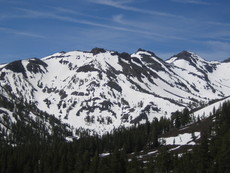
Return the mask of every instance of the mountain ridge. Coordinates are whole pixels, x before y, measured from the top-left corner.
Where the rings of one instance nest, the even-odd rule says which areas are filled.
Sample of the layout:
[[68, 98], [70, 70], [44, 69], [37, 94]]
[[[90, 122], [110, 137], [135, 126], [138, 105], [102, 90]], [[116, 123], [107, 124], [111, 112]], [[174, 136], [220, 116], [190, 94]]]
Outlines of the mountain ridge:
[[[39, 59], [35, 58], [24, 60], [19, 60], [6, 64], [0, 68], [0, 94], [13, 102], [18, 99], [22, 103], [30, 104], [35, 106], [40, 110], [44, 111], [48, 114], [53, 115], [64, 123], [69, 124], [74, 133], [80, 129], [86, 130], [93, 134], [102, 134], [110, 132], [119, 127], [129, 127], [135, 124], [151, 121], [155, 118], [165, 117], [170, 117], [172, 112], [183, 109], [187, 107], [190, 109], [196, 108], [207, 103], [213, 99], [223, 98], [230, 95], [230, 81], [221, 71], [230, 71], [230, 63], [210, 62], [205, 60], [191, 52], [183, 51], [176, 55], [165, 61], [161, 59], [152, 52], [142, 49], [138, 49], [135, 53], [129, 54], [106, 50], [102, 48], [95, 48], [88, 52], [78, 51], [64, 52], [64, 51]], [[11, 115], [8, 119], [13, 119]]]

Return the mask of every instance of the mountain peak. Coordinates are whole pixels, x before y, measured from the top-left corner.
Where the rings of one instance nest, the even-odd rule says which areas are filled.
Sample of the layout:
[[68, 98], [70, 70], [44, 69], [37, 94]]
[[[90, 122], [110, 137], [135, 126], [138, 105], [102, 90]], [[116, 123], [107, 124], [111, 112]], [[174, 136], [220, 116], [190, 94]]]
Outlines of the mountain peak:
[[193, 53], [189, 51], [184, 50], [180, 52], [175, 56], [180, 57], [184, 58], [182, 57], [188, 57], [192, 56]]
[[152, 56], [157, 57], [156, 54], [150, 51], [144, 50], [146, 49], [139, 48], [136, 52], [136, 53], [141, 52], [141, 53], [145, 52], [151, 55]]
[[18, 73], [22, 73], [26, 78], [26, 71], [22, 63], [22, 60], [16, 60], [18, 61], [14, 61], [10, 63], [5, 66], [5, 69], [11, 70], [13, 72]]
[[222, 62], [225, 63], [229, 63], [230, 61], [230, 57], [226, 59]]
[[100, 53], [105, 53], [106, 51], [106, 50], [102, 48], [96, 48], [98, 47], [94, 48], [89, 52], [92, 53], [94, 54], [92, 55], [96, 55]]
[[173, 56], [169, 59], [167, 61], [168, 63], [172, 63], [178, 60], [184, 60], [190, 63], [191, 64], [197, 63], [197, 61], [203, 62], [207, 62], [204, 59], [194, 53], [189, 51], [183, 50], [183, 51]]
[[188, 61], [192, 60], [190, 59], [193, 58], [195, 54], [191, 52], [184, 50], [183, 51], [173, 56], [173, 57], [177, 57], [177, 59], [183, 59]]

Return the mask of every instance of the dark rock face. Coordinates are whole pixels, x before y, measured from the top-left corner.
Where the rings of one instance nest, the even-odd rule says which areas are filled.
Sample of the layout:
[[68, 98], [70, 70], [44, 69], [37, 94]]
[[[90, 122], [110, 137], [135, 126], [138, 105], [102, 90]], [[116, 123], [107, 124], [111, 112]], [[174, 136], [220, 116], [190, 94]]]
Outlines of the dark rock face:
[[27, 77], [25, 68], [24, 67], [22, 64], [22, 61], [20, 60], [16, 61], [13, 61], [15, 62], [9, 63], [9, 64], [5, 66], [5, 68], [12, 71], [16, 73], [22, 73], [24, 77]]
[[229, 63], [230, 61], [230, 57], [228, 58], [222, 62], [226, 63]]
[[100, 53], [105, 53], [107, 51], [105, 49], [101, 48], [94, 48], [89, 52], [92, 53], [94, 54], [92, 55], [96, 55]]
[[107, 85], [112, 88], [118, 91], [118, 92], [122, 92], [122, 88], [115, 82], [111, 81], [109, 81]]
[[41, 60], [36, 58], [37, 59], [33, 59], [29, 60], [29, 62], [26, 67], [28, 71], [32, 72], [36, 74], [37, 73], [45, 73], [44, 70], [42, 70], [40, 66], [43, 66], [45, 69], [48, 65], [46, 63]]
[[214, 68], [216, 67], [213, 66], [206, 65], [204, 66], [207, 71], [211, 73], [212, 73]]
[[174, 56], [174, 57], [178, 57], [179, 59], [190, 58], [192, 54], [190, 52], [183, 50], [183, 51], [175, 55]]
[[91, 65], [80, 66], [82, 67], [78, 68], [77, 72], [86, 72], [99, 71], [99, 70], [95, 68], [93, 64], [89, 64]]
[[191, 56], [192, 58], [192, 54], [189, 52], [184, 50], [184, 51], [181, 52], [173, 56], [173, 57], [177, 57], [179, 59], [183, 59], [189, 62], [191, 65], [195, 63], [193, 62]]
[[150, 51], [148, 51], [144, 49], [139, 48], [137, 51], [138, 52], [143, 51], [141, 52], [146, 52], [150, 54], [152, 55], [150, 56], [157, 57], [156, 54]]
[[157, 71], [161, 71], [165, 70], [162, 68], [162, 65], [160, 65], [165, 63], [163, 61], [158, 59], [158, 57], [153, 56], [161, 62], [161, 64], [154, 60], [151, 55], [141, 54], [140, 54], [142, 57], [142, 61], [143, 61], [149, 64], [148, 66], [153, 69]]
[[133, 124], [136, 124], [140, 122], [141, 120], [145, 120], [148, 121], [148, 118], [146, 113], [144, 112], [142, 112], [138, 117], [133, 120], [131, 120], [132, 125]]
[[131, 58], [130, 54], [124, 52], [120, 54], [119, 53], [119, 57], [122, 59], [129, 61], [131, 60]]
[[1, 72], [0, 79], [0, 80], [4, 80], [4, 78], [6, 74], [4, 71], [2, 74]]

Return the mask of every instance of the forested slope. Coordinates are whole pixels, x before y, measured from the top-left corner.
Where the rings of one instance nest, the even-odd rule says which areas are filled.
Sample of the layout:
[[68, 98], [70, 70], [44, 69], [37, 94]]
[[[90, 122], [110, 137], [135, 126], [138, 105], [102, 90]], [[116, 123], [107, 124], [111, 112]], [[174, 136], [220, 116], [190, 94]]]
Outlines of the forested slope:
[[[230, 102], [225, 102], [220, 109], [215, 110], [211, 116], [202, 120], [197, 120], [191, 124], [192, 120], [190, 119], [178, 128], [174, 119], [169, 119], [163, 118], [158, 121], [157, 119], [151, 123], [148, 123], [127, 129], [123, 128], [115, 130], [113, 134], [109, 134], [101, 136], [89, 136], [86, 134], [81, 134], [81, 138], [69, 143], [58, 140], [54, 140], [52, 143], [44, 141], [40, 143], [36, 142], [32, 143], [13, 146], [1, 144], [0, 157], [0, 169], [1, 173], [6, 172], [31, 172], [88, 172], [86, 173], [96, 172], [100, 173], [115, 172], [119, 173], [126, 172], [134, 173], [147, 172], [145, 173], [156, 172], [229, 172], [230, 168], [229, 164], [230, 160]], [[159, 138], [166, 136], [176, 130], [182, 130], [186, 128], [187, 131], [198, 128], [201, 133], [200, 139], [194, 139], [195, 144], [189, 150], [170, 150], [171, 146], [160, 142]], [[177, 112], [181, 117], [186, 116], [187, 109], [182, 112]]]

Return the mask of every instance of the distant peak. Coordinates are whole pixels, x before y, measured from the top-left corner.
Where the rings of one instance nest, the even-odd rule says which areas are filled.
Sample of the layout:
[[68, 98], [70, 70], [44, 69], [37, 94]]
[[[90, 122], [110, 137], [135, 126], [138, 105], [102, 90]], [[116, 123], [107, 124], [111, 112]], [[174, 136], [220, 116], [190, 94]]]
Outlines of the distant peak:
[[146, 52], [150, 54], [155, 57], [158, 57], [155, 55], [156, 54], [150, 51], [144, 50], [146, 49], [139, 48], [136, 53], [141, 52]]
[[226, 59], [222, 62], [225, 63], [229, 63], [230, 61], [230, 57]]
[[67, 52], [63, 51], [58, 52], [61, 54], [65, 54]]
[[178, 60], [181, 59], [191, 62], [192, 61], [196, 62], [197, 61], [205, 61], [205, 60], [196, 54], [192, 52], [183, 50], [183, 51], [171, 57], [172, 58], [176, 59], [175, 58]]
[[94, 48], [89, 52], [92, 53], [94, 54], [92, 55], [96, 55], [100, 53], [105, 53], [107, 51], [105, 49], [101, 48]]
[[177, 57], [177, 58], [181, 59], [192, 58], [190, 57], [194, 54], [188, 51], [184, 50], [183, 51], [173, 56], [173, 57]]

